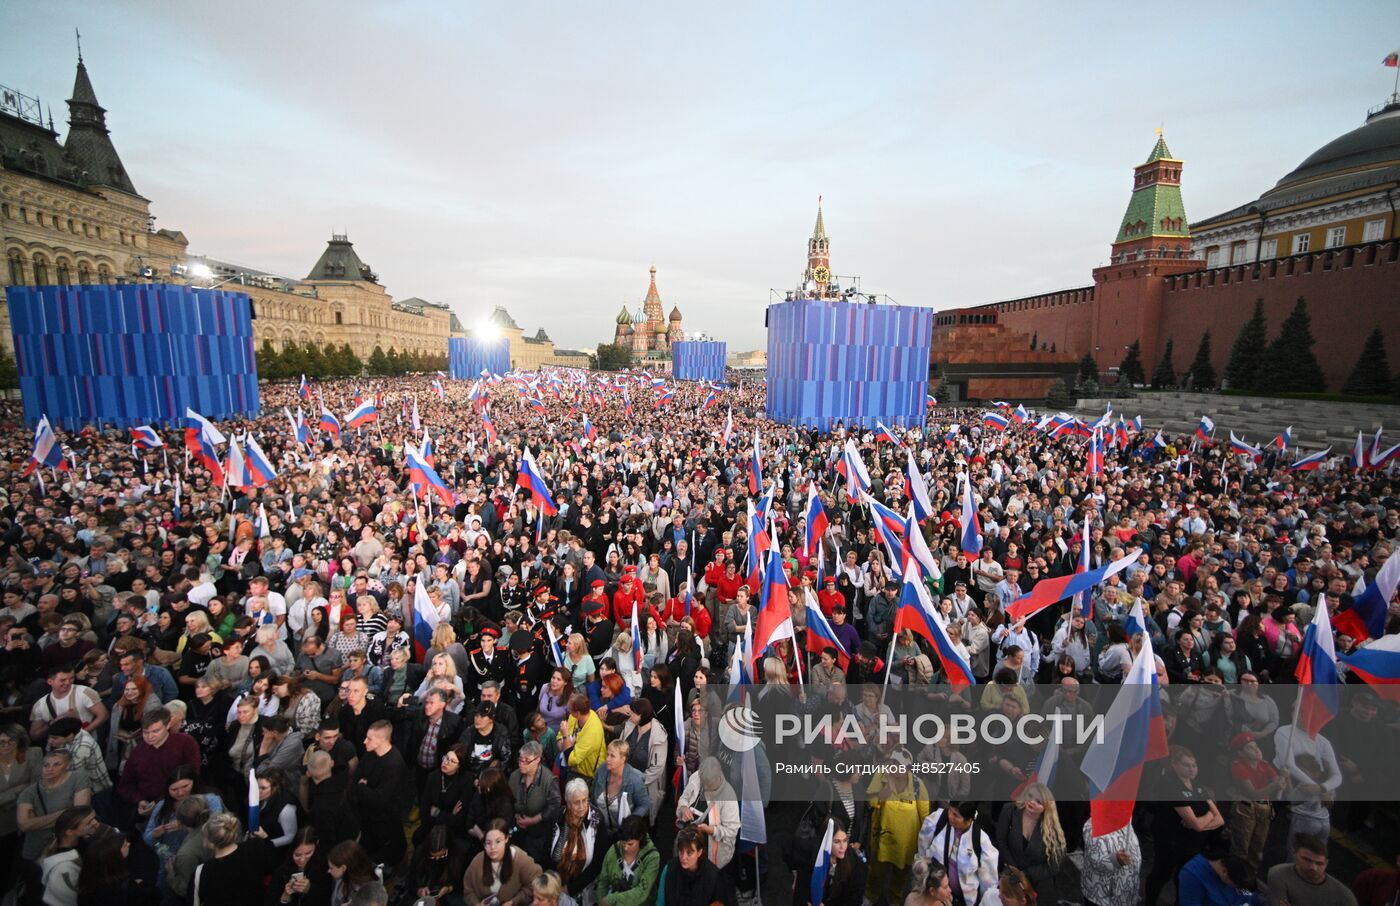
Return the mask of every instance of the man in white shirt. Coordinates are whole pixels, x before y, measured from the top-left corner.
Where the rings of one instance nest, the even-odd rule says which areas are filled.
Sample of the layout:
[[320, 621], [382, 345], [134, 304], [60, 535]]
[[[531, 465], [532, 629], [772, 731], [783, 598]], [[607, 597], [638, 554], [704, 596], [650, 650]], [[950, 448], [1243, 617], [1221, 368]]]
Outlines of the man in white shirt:
[[96, 691], [86, 686], [75, 684], [72, 665], [53, 667], [49, 672], [47, 682], [51, 691], [38, 700], [31, 710], [31, 738], [42, 739], [47, 733], [47, 728], [54, 720], [66, 716], [77, 717], [83, 728], [92, 732], [108, 719], [108, 712]]
[[195, 606], [207, 609], [208, 602], [217, 594], [217, 590], [209, 575], [204, 574], [196, 567], [188, 567], [184, 574], [192, 586], [186, 594], [187, 599]]
[[248, 610], [250, 599], [257, 597], [266, 597], [268, 605], [268, 612], [272, 614], [276, 625], [280, 628], [287, 622], [287, 605], [285, 597], [281, 594], [270, 590], [267, 576], [253, 576], [249, 581], [248, 593], [241, 603], [246, 614]]

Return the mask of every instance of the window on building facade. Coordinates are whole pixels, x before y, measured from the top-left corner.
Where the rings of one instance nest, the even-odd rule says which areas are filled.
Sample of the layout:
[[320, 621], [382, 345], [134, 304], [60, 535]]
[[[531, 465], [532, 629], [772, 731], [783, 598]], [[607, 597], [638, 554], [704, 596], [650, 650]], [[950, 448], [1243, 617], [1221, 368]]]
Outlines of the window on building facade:
[[343, 316], [341, 312], [334, 312], [334, 323], [339, 326], [343, 324]]
[[1219, 266], [1220, 251], [1218, 247], [1209, 247], [1206, 253], [1206, 267], [1213, 268]]
[[35, 257], [33, 264], [34, 285], [42, 286], [49, 284], [47, 261], [42, 257]]
[[111, 277], [110, 272], [106, 265], [99, 265], [98, 272], [98, 278], [100, 283], [104, 285], [110, 285], [111, 281]]
[[9, 285], [25, 285], [24, 265], [23, 261], [18, 253], [11, 253], [8, 258]]
[[81, 285], [87, 285], [91, 283], [91, 272], [89, 266], [85, 263], [80, 262], [78, 266], [78, 283]]
[[1231, 251], [1231, 264], [1240, 264], [1247, 263], [1248, 259], [1248, 244], [1245, 242], [1237, 242], [1232, 244]]
[[57, 284], [61, 286], [66, 286], [70, 285], [71, 281], [70, 267], [67, 261], [61, 260], [56, 265]]
[[1332, 248], [1341, 246], [1345, 244], [1346, 236], [1346, 230], [1345, 226], [1339, 226], [1328, 229], [1325, 248]]
[[1294, 236], [1292, 242], [1292, 254], [1300, 254], [1308, 252], [1310, 248], [1311, 233], [1303, 233]]
[[1265, 239], [1260, 244], [1260, 259], [1265, 260], [1277, 257], [1277, 239]]
[[1367, 242], [1378, 241], [1383, 238], [1385, 223], [1383, 219], [1379, 219], [1366, 222], [1364, 226], [1363, 241]]

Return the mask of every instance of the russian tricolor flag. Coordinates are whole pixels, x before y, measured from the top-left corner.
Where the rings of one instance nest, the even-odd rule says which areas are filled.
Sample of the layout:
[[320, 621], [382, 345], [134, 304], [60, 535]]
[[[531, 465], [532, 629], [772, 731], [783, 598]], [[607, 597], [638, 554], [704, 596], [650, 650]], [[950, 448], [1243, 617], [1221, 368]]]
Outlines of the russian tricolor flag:
[[863, 493], [871, 486], [872, 481], [861, 456], [857, 450], [852, 439], [848, 438], [841, 457], [837, 464], [837, 471], [846, 478], [847, 495], [849, 502], [854, 504], [859, 502]]
[[294, 417], [288, 409], [284, 407], [284, 412], [287, 416], [293, 428], [295, 442], [299, 444], [310, 442], [309, 428], [306, 424], [303, 411], [299, 408]]
[[298, 397], [304, 400], [309, 399], [310, 393], [310, 387], [305, 375], [302, 373], [298, 390]]
[[933, 515], [933, 507], [926, 483], [914, 457], [913, 449], [907, 449], [907, 454], [905, 470], [905, 495], [912, 503], [917, 521], [922, 522]]
[[825, 900], [827, 879], [831, 869], [833, 856], [832, 852], [835, 827], [835, 820], [829, 817], [825, 832], [816, 854], [814, 866], [811, 876], [808, 902], [814, 904], [822, 904]]
[[431, 382], [431, 387], [434, 393], [439, 396], [440, 401], [445, 401], [445, 389], [441, 380], [435, 379]]
[[1373, 582], [1354, 593], [1351, 608], [1337, 614], [1334, 623], [1335, 630], [1358, 640], [1379, 639], [1384, 635], [1390, 604], [1400, 583], [1400, 556], [1392, 552], [1378, 571]]
[[634, 597], [632, 602], [631, 635], [634, 670], [641, 672], [643, 658], [642, 653], [641, 636], [639, 620], [637, 599]]
[[1357, 436], [1351, 455], [1349, 458], [1349, 463], [1353, 469], [1358, 470], [1364, 469], [1367, 465], [1367, 453], [1363, 435], [1359, 430]]
[[583, 419], [582, 427], [585, 438], [590, 442], [596, 441], [597, 432], [596, 429], [588, 417], [585, 412]]
[[140, 449], [155, 449], [165, 447], [164, 443], [154, 428], [148, 425], [142, 425], [131, 429], [133, 444]]
[[776, 642], [785, 638], [794, 638], [790, 604], [788, 598], [788, 582], [783, 565], [781, 551], [775, 548], [769, 550], [767, 567], [760, 595], [760, 606], [755, 620], [753, 650], [755, 658], [760, 657]]
[[748, 479], [750, 495], [758, 495], [762, 487], [762, 468], [759, 433], [755, 427], [753, 446]]
[[1018, 404], [1011, 414], [1011, 419], [1018, 424], [1024, 423], [1029, 419], [1029, 414], [1023, 404]]
[[961, 549], [970, 558], [974, 558], [979, 554], [983, 544], [981, 533], [980, 522], [973, 496], [969, 474], [962, 475], [963, 489], [960, 524], [961, 528], [961, 537], [960, 541]]
[[528, 490], [532, 500], [543, 514], [553, 515], [558, 512], [558, 508], [548, 488], [541, 470], [527, 446], [523, 451], [516, 484]]
[[823, 505], [816, 489], [816, 482], [812, 480], [809, 484], [809, 492], [806, 513], [806, 542], [805, 549], [808, 556], [814, 556], [819, 547], [822, 539], [829, 527], [828, 519]]
[[630, 419], [633, 415], [633, 407], [630, 399], [630, 395], [626, 386], [623, 387], [624, 411], [626, 417]]
[[495, 446], [497, 435], [489, 413], [489, 407], [482, 407], [482, 417], [483, 427], [486, 433], [489, 446]]
[[1230, 440], [1232, 452], [1238, 455], [1245, 456], [1255, 460], [1262, 459], [1262, 451], [1259, 447], [1251, 446], [1243, 439], [1237, 437], [1231, 430], [1230, 435]]
[[938, 657], [948, 683], [956, 688], [975, 685], [975, 680], [967, 663], [952, 645], [946, 631], [946, 625], [941, 614], [933, 607], [923, 583], [918, 579], [915, 570], [907, 570], [904, 576], [900, 601], [897, 611], [894, 628], [896, 634], [907, 628], [930, 643]]
[[1027, 618], [1044, 609], [1081, 592], [1092, 589], [1110, 577], [1124, 571], [1137, 561], [1142, 549], [1134, 549], [1118, 559], [1095, 570], [1040, 580], [1029, 592], [1012, 603], [1007, 612], [1012, 621]]
[[187, 408], [186, 446], [195, 459], [199, 461], [211, 474], [217, 484], [222, 484], [224, 480], [223, 468], [215, 446], [226, 441], [225, 436], [206, 419], [191, 409]]
[[654, 409], [659, 409], [664, 405], [669, 404], [673, 398], [673, 389], [668, 387], [658, 394], [654, 402]]
[[1090, 746], [1080, 769], [1089, 782], [1091, 794], [1091, 821], [1093, 837], [1101, 837], [1126, 827], [1131, 821], [1143, 771], [1147, 764], [1167, 756], [1168, 748], [1159, 692], [1155, 658], [1149, 636], [1143, 636], [1143, 643], [1105, 717], [1105, 744]]
[[1280, 433], [1274, 440], [1274, 444], [1280, 452], [1286, 451], [1291, 443], [1291, 434], [1292, 426], [1288, 426], [1280, 432]]
[[711, 389], [702, 404], [701, 410], [702, 412], [716, 405], [718, 400], [715, 390]]
[[35, 429], [33, 450], [29, 462], [22, 474], [27, 477], [42, 465], [62, 471], [68, 471], [70, 467], [68, 461], [64, 458], [62, 448], [55, 435], [45, 414], [41, 418]]
[[728, 446], [732, 435], [733, 427], [732, 406], [727, 411], [726, 419], [721, 438], [722, 446]]
[[336, 438], [340, 438], [341, 428], [338, 418], [331, 412], [323, 406], [320, 416], [319, 425], [322, 432], [327, 433]]
[[1300, 688], [1298, 710], [1294, 723], [1296, 728], [1301, 729], [1311, 738], [1315, 739], [1323, 727], [1335, 717], [1339, 710], [1338, 687], [1341, 682], [1337, 667], [1337, 659], [1332, 629], [1325, 597], [1319, 596], [1313, 620], [1305, 632], [1301, 653], [1295, 672]]
[[983, 422], [984, 426], [1005, 431], [1009, 425], [1009, 419], [1002, 415], [992, 412], [988, 412], [983, 415]]
[[416, 659], [421, 661], [425, 653], [432, 645], [432, 635], [441, 619], [427, 592], [426, 585], [420, 573], [419, 579], [415, 582], [413, 620], [413, 636], [417, 655]]
[[1214, 422], [1207, 416], [1202, 415], [1194, 436], [1206, 444], [1211, 444], [1215, 426]]
[[262, 487], [277, 478], [277, 473], [270, 460], [253, 437], [245, 435], [246, 455], [246, 464], [248, 479], [253, 487]]
[[[1391, 634], [1375, 639], [1356, 649], [1349, 655], [1341, 655], [1340, 660], [1348, 670], [1376, 688], [1376, 693], [1393, 702], [1400, 702], [1400, 635]], [[809, 633], [811, 626], [810, 609], [808, 620]]]
[[877, 420], [876, 424], [875, 441], [880, 442], [893, 443], [901, 446], [901, 442], [894, 432], [881, 422]]
[[453, 492], [425, 459], [420, 451], [405, 443], [406, 464], [411, 484], [416, 487], [418, 494], [434, 493], [445, 506], [453, 506], [455, 501]]
[[1289, 471], [1293, 472], [1314, 471], [1321, 467], [1326, 460], [1330, 457], [1332, 449], [1329, 445], [1327, 449], [1301, 458], [1289, 466]]
[[230, 438], [228, 444], [228, 460], [225, 472], [225, 483], [227, 487], [244, 488], [254, 485], [248, 470], [246, 460], [235, 439]]
[[820, 607], [808, 590], [806, 602], [806, 651], [819, 656], [826, 647], [834, 647], [837, 651], [838, 663], [844, 672], [848, 667], [851, 655], [844, 647], [837, 637], [832, 626], [823, 613]]
[[1104, 459], [1100, 432], [1099, 428], [1093, 428], [1086, 460], [1086, 474], [1093, 476], [1102, 475], [1104, 470]]

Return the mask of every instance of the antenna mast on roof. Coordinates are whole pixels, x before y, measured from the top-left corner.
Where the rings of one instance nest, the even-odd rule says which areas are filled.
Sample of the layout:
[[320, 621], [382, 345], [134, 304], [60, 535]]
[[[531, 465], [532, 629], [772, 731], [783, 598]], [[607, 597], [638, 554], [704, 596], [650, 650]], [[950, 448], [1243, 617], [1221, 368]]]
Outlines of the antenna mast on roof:
[[81, 48], [81, 38], [80, 31], [75, 26], [75, 36], [77, 45], [78, 61], [81, 64], [83, 60]]

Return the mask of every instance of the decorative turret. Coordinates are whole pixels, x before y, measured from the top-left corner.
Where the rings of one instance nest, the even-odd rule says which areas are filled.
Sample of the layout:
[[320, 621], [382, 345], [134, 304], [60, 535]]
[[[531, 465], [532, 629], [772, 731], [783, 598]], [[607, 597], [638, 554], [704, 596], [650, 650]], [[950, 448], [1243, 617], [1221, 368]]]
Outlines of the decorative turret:
[[79, 53], [73, 95], [67, 102], [70, 112], [69, 131], [64, 143], [65, 155], [80, 170], [82, 183], [89, 185], [110, 187], [134, 196], [138, 194], [131, 182], [112, 142], [105, 121], [105, 110], [98, 102], [80, 52]]
[[819, 196], [818, 210], [812, 236], [808, 242], [808, 264], [803, 276], [801, 288], [804, 297], [817, 299], [834, 298], [835, 294], [831, 287], [833, 276], [830, 269], [829, 250], [829, 239], [825, 231], [821, 197]]
[[624, 305], [616, 319], [616, 323], [619, 325], [629, 325], [633, 322], [631, 316], [625, 304]]
[[1190, 226], [1186, 218], [1180, 189], [1183, 161], [1173, 157], [1165, 143], [1162, 130], [1158, 129], [1156, 142], [1147, 160], [1135, 168], [1133, 193], [1112, 248], [1111, 261], [1120, 263], [1147, 258], [1190, 258]]
[[668, 320], [672, 322], [678, 322], [682, 320], [682, 315], [678, 307], [673, 307], [673, 308], [669, 315]]

